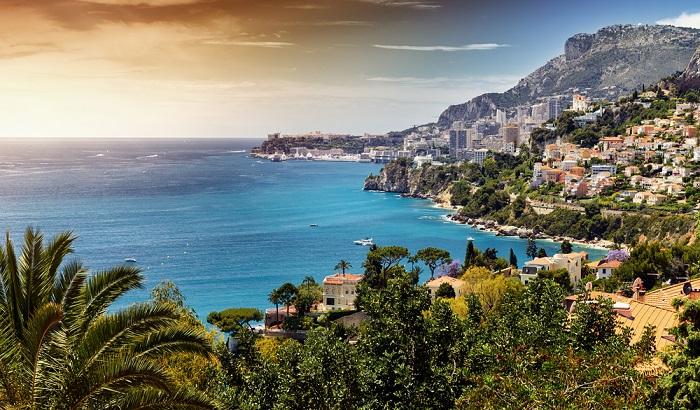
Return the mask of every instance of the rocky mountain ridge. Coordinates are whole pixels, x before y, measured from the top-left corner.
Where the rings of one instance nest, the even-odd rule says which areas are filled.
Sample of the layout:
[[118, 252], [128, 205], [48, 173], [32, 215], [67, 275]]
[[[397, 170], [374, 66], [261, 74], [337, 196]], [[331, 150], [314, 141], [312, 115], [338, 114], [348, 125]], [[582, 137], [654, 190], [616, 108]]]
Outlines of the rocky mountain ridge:
[[696, 53], [700, 44], [700, 30], [696, 29], [662, 25], [615, 25], [601, 29], [595, 33], [583, 33], [574, 35], [565, 42], [563, 54], [554, 58], [523, 79], [514, 87], [503, 93], [486, 93], [464, 103], [450, 106], [440, 116], [438, 123], [441, 127], [449, 127], [455, 120], [470, 121], [493, 114], [496, 108], [506, 109], [525, 104], [533, 104], [541, 97], [573, 93], [574, 89], [585, 90], [589, 96], [597, 98], [616, 98], [638, 88], [643, 84], [652, 84], [664, 77], [682, 71], [695, 70], [700, 79], [700, 54]]

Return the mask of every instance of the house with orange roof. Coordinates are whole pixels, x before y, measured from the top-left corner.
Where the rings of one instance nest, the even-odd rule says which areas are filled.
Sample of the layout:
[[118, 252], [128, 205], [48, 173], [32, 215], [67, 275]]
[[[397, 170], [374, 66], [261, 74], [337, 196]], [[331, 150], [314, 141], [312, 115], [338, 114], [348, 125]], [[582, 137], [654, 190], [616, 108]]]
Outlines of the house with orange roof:
[[323, 311], [336, 310], [349, 310], [355, 308], [354, 304], [356, 295], [356, 289], [357, 285], [362, 279], [364, 275], [345, 273], [335, 273], [324, 278], [323, 283], [323, 297], [322, 302], [319, 306], [319, 310]]
[[600, 261], [594, 268], [596, 272], [596, 279], [600, 279], [609, 278], [613, 273], [617, 269], [621, 266], [622, 262], [618, 260], [612, 260], [608, 261]]
[[459, 279], [445, 275], [433, 279], [429, 281], [425, 284], [428, 289], [431, 296], [434, 300], [436, 293], [440, 286], [444, 283], [448, 284], [454, 289], [456, 297], [462, 296], [463, 289], [465, 282]]

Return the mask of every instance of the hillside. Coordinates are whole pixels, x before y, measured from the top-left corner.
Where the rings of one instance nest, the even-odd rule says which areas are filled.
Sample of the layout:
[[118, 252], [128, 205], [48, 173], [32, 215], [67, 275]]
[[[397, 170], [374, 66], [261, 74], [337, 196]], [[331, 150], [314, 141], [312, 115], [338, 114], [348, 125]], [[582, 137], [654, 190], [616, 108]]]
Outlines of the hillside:
[[523, 104], [533, 103], [540, 97], [570, 93], [575, 88], [586, 90], [589, 96], [615, 98], [628, 93], [644, 84], [652, 84], [666, 76], [686, 69], [700, 43], [700, 30], [670, 26], [652, 25], [616, 25], [603, 28], [592, 34], [576, 34], [567, 40], [564, 47], [565, 53], [556, 57], [523, 79], [514, 87], [503, 93], [489, 93], [478, 96], [467, 102], [448, 107], [440, 116], [438, 124], [444, 128], [457, 120], [471, 121], [483, 116], [488, 116], [497, 108], [510, 108]]

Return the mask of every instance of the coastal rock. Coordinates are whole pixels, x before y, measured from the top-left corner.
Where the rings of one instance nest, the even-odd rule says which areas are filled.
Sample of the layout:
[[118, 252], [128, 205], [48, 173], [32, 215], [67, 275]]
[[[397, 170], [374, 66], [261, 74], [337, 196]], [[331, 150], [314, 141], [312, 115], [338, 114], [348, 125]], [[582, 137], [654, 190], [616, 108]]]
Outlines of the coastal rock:
[[398, 193], [408, 197], [438, 200], [444, 205], [449, 205], [449, 193], [454, 176], [438, 167], [414, 167], [409, 160], [398, 160], [385, 165], [378, 175], [371, 175], [366, 178], [363, 189], [388, 192]]
[[700, 30], [662, 25], [616, 25], [603, 28], [592, 34], [576, 34], [565, 42], [565, 53], [553, 59], [523, 79], [514, 87], [503, 93], [489, 93], [478, 96], [465, 103], [450, 106], [439, 117], [438, 126], [449, 127], [455, 120], [472, 121], [480, 117], [492, 115], [496, 108], [507, 109], [526, 104], [532, 104], [540, 97], [556, 95], [570, 95], [575, 88], [586, 92], [589, 96], [613, 99], [641, 88], [641, 84], [652, 84], [664, 77], [687, 68], [689, 61], [700, 44]]

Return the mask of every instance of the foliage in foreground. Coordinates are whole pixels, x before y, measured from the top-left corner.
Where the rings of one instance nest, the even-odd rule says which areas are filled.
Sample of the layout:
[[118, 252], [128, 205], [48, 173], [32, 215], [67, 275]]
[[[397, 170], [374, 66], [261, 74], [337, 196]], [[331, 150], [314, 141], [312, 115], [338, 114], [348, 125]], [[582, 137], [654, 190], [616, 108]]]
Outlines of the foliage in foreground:
[[70, 254], [75, 237], [69, 232], [61, 233], [46, 245], [40, 232], [30, 228], [25, 232], [22, 252], [17, 255], [8, 233], [4, 247], [0, 247], [0, 407], [5, 408], [40, 409], [147, 408], [213, 408], [215, 403], [199, 390], [180, 385], [164, 360], [175, 354], [184, 353], [206, 358], [211, 352], [210, 341], [204, 333], [195, 327], [183, 325], [181, 312], [166, 303], [140, 303], [121, 309], [110, 308], [124, 293], [142, 286], [143, 278], [138, 267], [120, 266], [91, 274], [78, 262], [64, 262], [64, 258]]

